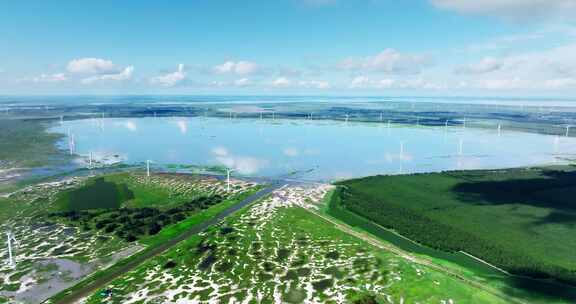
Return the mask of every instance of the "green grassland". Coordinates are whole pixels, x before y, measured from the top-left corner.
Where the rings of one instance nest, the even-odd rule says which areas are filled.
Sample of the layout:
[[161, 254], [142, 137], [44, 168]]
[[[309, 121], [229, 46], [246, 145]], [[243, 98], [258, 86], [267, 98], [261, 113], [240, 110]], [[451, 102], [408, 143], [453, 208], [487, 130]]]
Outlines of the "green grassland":
[[31, 288], [45, 289], [50, 280], [68, 280], [66, 274], [68, 270], [63, 268], [45, 273], [41, 271], [42, 266], [39, 261], [65, 260], [83, 265], [90, 273], [107, 266], [114, 265], [89, 277], [96, 279], [105, 277], [111, 271], [117, 270], [176, 238], [198, 225], [214, 217], [263, 187], [249, 184], [237, 184], [231, 192], [224, 192], [224, 183], [208, 177], [171, 174], [156, 174], [147, 179], [139, 171], [104, 175], [87, 178], [76, 178], [56, 183], [52, 180], [46, 180], [47, 184], [33, 184], [19, 189], [9, 197], [0, 197], [0, 227], [3, 231], [10, 229], [15, 232], [19, 243], [13, 248], [17, 267], [13, 269], [5, 265], [0, 268], [5, 278], [0, 284], [0, 292], [9, 292], [17, 290], [27, 281], [34, 279]]
[[410, 303], [440, 303], [451, 299], [456, 303], [504, 303], [506, 302], [484, 291], [476, 289], [449, 276], [410, 262], [395, 255], [378, 249], [361, 240], [336, 229], [332, 224], [299, 207], [270, 209], [257, 204], [228, 218], [225, 222], [183, 242], [162, 255], [154, 257], [133, 271], [113, 281], [108, 287], [112, 292], [112, 299], [104, 299], [99, 292], [92, 295], [86, 303], [121, 302], [133, 300], [137, 303], [172, 303], [178, 300], [191, 302], [212, 300], [222, 303], [251, 299], [255, 303], [295, 303], [310, 302], [335, 303], [338, 298], [349, 303], [386, 303], [390, 301]]
[[[190, 183], [201, 181], [198, 177], [182, 175], [163, 175], [159, 177], [155, 177], [150, 181], [143, 180], [144, 177], [127, 173], [120, 173], [90, 179], [78, 188], [61, 193], [55, 204], [57, 211], [50, 214], [54, 218], [64, 218], [67, 223], [80, 227], [84, 230], [96, 230], [108, 234], [113, 234], [120, 238], [130, 242], [142, 239], [154, 240], [159, 232], [163, 239], [194, 224], [188, 220], [191, 215], [201, 212], [215, 205], [227, 202], [226, 206], [236, 201], [247, 193], [237, 194], [227, 197], [222, 193], [216, 193], [207, 190], [203, 191], [189, 186]], [[170, 182], [174, 188], [181, 187], [181, 191], [169, 187]], [[163, 231], [165, 227], [169, 227], [168, 231]]]
[[48, 133], [45, 130], [49, 122], [40, 120], [8, 119], [0, 119], [0, 162], [6, 162], [18, 167], [37, 167], [51, 164], [57, 159], [62, 156], [55, 144], [61, 137], [61, 135]]
[[541, 168], [477, 171], [465, 171], [397, 176], [378, 176], [339, 182], [338, 204], [346, 209], [384, 227], [394, 229], [402, 235], [428, 246], [452, 252], [465, 251], [513, 273], [540, 278], [552, 278], [576, 285], [576, 257], [573, 252], [576, 247], [576, 203], [573, 199], [576, 188], [576, 171], [572, 166], [571, 167]]
[[[88, 180], [82, 188], [62, 193], [55, 204], [58, 211], [66, 211], [92, 209], [129, 207], [128, 208], [163, 207], [175, 206], [201, 196], [205, 196], [211, 194], [192, 188], [188, 188], [186, 193], [155, 182], [145, 183], [141, 182], [134, 178], [134, 173], [116, 173], [97, 177]], [[195, 183], [201, 179], [196, 176], [174, 175], [161, 175], [167, 179], [175, 181], [180, 184]], [[113, 195], [110, 197], [102, 197], [102, 195]]]
[[98, 177], [86, 182], [86, 184], [80, 188], [69, 191], [61, 194], [60, 198], [56, 202], [56, 207], [66, 211], [76, 211], [96, 209], [115, 209], [120, 207], [124, 202], [135, 198], [134, 193], [124, 184], [111, 182], [102, 177]]

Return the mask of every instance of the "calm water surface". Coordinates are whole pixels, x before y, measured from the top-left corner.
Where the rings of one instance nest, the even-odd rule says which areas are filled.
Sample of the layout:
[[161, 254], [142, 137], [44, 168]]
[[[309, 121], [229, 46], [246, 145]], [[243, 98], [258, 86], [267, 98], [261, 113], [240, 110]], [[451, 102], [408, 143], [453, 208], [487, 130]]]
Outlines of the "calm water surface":
[[[76, 144], [76, 153], [85, 158], [91, 152], [96, 159], [109, 155], [118, 154], [128, 163], [139, 163], [151, 159], [157, 164], [221, 165], [229, 167], [244, 175], [265, 176], [274, 177], [298, 171], [301, 178], [320, 181], [378, 174], [390, 174], [461, 169], [485, 169], [561, 163], [563, 158], [576, 156], [576, 139], [572, 138], [516, 132], [491, 130], [456, 127], [433, 127], [359, 123], [336, 121], [249, 119], [198, 118], [165, 118], [95, 119], [69, 121], [53, 128], [52, 132], [73, 133]], [[61, 142], [62, 147], [68, 147], [68, 139]]]

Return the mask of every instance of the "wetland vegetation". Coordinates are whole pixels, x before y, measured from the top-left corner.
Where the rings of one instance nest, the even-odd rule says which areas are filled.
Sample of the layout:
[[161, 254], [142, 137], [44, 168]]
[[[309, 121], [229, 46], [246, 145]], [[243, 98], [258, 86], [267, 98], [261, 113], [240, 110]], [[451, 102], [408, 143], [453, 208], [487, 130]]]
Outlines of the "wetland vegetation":
[[[13, 230], [19, 243], [14, 245], [15, 268], [2, 264], [0, 271], [5, 275], [0, 282], [0, 299], [14, 300], [26, 303], [38, 303], [61, 290], [69, 287], [96, 270], [110, 266], [142, 251], [143, 247], [152, 248], [178, 236], [191, 227], [208, 219], [260, 188], [256, 184], [235, 181], [231, 191], [227, 192], [223, 182], [209, 177], [168, 174], [157, 174], [148, 178], [137, 172], [91, 176], [87, 177], [75, 177], [36, 184], [21, 188], [10, 194], [0, 198], [0, 230]], [[2, 251], [1, 259], [7, 259], [7, 251]], [[57, 265], [48, 270], [44, 265]]]
[[[190, 302], [217, 301], [221, 303], [237, 302], [282, 303], [322, 302], [373, 303], [421, 302], [426, 303], [507, 303], [496, 296], [458, 281], [450, 276], [411, 262], [391, 253], [380, 250], [360, 239], [338, 230], [330, 223], [305, 209], [312, 208], [323, 196], [307, 196], [309, 190], [286, 189], [283, 193], [279, 191], [226, 220], [222, 224], [190, 238], [168, 251], [147, 261], [135, 270], [111, 282], [106, 288], [113, 291], [110, 302]], [[88, 299], [87, 303], [100, 303], [104, 300], [98, 292]], [[307, 203], [296, 203], [286, 197], [303, 197]]]
[[46, 128], [50, 125], [50, 120], [36, 119], [4, 119], [0, 118], [0, 170], [3, 166], [10, 167], [38, 167], [53, 164], [55, 160], [63, 157], [56, 145], [56, 143], [63, 135], [52, 133], [47, 133]]

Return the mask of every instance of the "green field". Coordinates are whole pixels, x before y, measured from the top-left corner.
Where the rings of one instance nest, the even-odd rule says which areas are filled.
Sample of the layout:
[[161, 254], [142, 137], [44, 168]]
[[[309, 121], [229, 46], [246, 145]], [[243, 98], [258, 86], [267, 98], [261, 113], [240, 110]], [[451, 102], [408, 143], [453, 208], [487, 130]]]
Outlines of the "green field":
[[40, 120], [8, 119], [0, 119], [0, 169], [2, 166], [2, 162], [6, 162], [16, 167], [37, 167], [52, 164], [58, 159], [63, 156], [58, 149], [55, 144], [61, 137], [61, 135], [48, 133], [44, 132], [49, 122]]
[[452, 172], [395, 176], [377, 176], [340, 182], [337, 196], [339, 205], [384, 227], [394, 229], [402, 235], [428, 246], [452, 252], [465, 251], [513, 273], [540, 278], [552, 278], [576, 285], [576, 258], [574, 254], [576, 246], [576, 203], [573, 199], [576, 188], [576, 172], [573, 167], [543, 168]]
[[64, 193], [56, 203], [57, 206], [63, 210], [68, 211], [76, 211], [98, 209], [117, 209], [125, 202], [135, 198], [133, 192], [124, 184], [116, 183], [105, 180], [103, 177], [98, 177], [86, 183], [83, 187]]
[[178, 300], [193, 303], [210, 300], [224, 303], [251, 300], [255, 303], [296, 303], [311, 302], [336, 303], [336, 298], [351, 303], [386, 303], [392, 302], [418, 303], [443, 303], [451, 299], [456, 303], [507, 303], [497, 297], [459, 281], [450, 276], [408, 261], [393, 254], [379, 249], [334, 227], [331, 223], [299, 207], [285, 208], [274, 208], [261, 202], [229, 218], [220, 226], [213, 227], [201, 235], [190, 238], [167, 252], [148, 261], [133, 271], [112, 282], [107, 287], [113, 292], [112, 299], [105, 299], [98, 293], [92, 294], [87, 303], [119, 302], [173, 303]]
[[[178, 230], [185, 229], [188, 225], [187, 220], [193, 215], [225, 201], [224, 194], [200, 190], [189, 185], [194, 182], [199, 182], [198, 177], [191, 176], [165, 175], [148, 180], [141, 176], [126, 173], [122, 173], [92, 178], [80, 187], [61, 193], [55, 204], [57, 211], [50, 214], [54, 218], [63, 218], [68, 223], [86, 230], [95, 230], [108, 234], [113, 234], [122, 239], [131, 242], [145, 238], [150, 240], [167, 227], [171, 230]], [[232, 202], [238, 201], [235, 194], [228, 198]], [[178, 190], [172, 189], [169, 184]]]

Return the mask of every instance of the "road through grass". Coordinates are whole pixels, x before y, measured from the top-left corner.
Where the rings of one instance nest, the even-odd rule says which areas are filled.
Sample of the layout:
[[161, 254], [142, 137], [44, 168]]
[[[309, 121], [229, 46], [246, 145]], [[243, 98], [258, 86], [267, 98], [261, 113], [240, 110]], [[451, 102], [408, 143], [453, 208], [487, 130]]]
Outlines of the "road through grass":
[[212, 218], [191, 227], [187, 230], [174, 238], [162, 243], [157, 243], [153, 246], [147, 248], [139, 253], [119, 262], [107, 269], [98, 272], [87, 278], [78, 284], [58, 294], [48, 301], [54, 303], [64, 304], [73, 303], [89, 295], [121, 275], [130, 271], [150, 258], [162, 253], [182, 241], [204, 230], [209, 227], [218, 223], [223, 219], [255, 201], [269, 194], [284, 185], [279, 183], [274, 183], [221, 212]]

